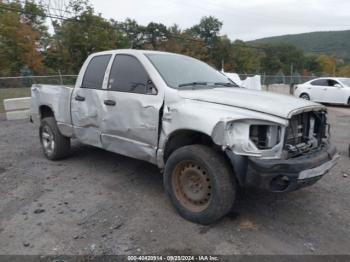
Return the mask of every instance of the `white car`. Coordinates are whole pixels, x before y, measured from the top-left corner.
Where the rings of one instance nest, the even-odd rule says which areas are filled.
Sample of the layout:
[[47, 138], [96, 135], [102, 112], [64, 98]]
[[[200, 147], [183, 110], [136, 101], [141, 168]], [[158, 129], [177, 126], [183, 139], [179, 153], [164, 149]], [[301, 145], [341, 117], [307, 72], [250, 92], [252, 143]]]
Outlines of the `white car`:
[[295, 96], [308, 100], [324, 103], [341, 104], [350, 105], [350, 78], [319, 78], [307, 82], [303, 84], [296, 86], [296, 89], [294, 93]]

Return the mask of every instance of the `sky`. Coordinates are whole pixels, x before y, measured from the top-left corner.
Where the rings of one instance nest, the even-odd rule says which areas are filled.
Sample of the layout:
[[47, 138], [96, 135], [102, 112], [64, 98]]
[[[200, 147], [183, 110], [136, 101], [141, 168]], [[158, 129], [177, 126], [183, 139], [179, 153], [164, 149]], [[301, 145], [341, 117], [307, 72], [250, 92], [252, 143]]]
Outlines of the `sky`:
[[350, 29], [350, 0], [199, 0], [201, 1], [176, 0], [90, 0], [97, 13], [101, 13], [107, 19], [112, 18], [119, 21], [123, 21], [127, 18], [135, 19], [139, 24], [147, 25], [150, 21], [164, 23], [167, 27], [177, 23], [181, 28], [185, 29], [199, 23], [201, 17], [210, 15], [214, 16], [223, 22], [222, 35], [227, 34], [232, 40], [239, 39], [246, 41], [270, 36], [319, 31], [345, 30]]

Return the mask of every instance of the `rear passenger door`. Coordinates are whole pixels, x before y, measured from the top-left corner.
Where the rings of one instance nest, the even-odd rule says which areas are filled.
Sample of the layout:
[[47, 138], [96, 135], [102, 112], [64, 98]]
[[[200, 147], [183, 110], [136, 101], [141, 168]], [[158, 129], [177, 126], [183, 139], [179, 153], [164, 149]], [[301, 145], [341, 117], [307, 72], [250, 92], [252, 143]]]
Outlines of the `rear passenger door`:
[[158, 144], [159, 124], [159, 115], [163, 102], [163, 98], [157, 90], [144, 66], [137, 57], [126, 54], [117, 54], [111, 67], [108, 83], [108, 96], [105, 105], [105, 115], [103, 116], [102, 131], [102, 142], [105, 149], [114, 152], [155, 163], [156, 161], [156, 152]]
[[72, 115], [72, 121], [74, 128], [75, 135], [82, 143], [92, 145], [98, 147], [102, 147], [101, 138], [101, 124], [103, 120], [104, 101], [106, 94], [107, 82], [105, 78], [106, 74], [106, 70], [112, 56], [113, 55], [99, 55], [92, 58], [87, 65], [81, 84], [77, 83], [72, 95], [71, 111]]

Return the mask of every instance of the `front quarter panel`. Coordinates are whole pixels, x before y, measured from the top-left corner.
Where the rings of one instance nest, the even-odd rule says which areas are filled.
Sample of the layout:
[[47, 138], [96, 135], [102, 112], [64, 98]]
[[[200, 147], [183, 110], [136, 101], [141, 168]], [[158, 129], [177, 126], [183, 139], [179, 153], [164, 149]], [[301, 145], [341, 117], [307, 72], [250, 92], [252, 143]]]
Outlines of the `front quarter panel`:
[[[242, 155], [258, 156], [255, 154], [244, 153], [239, 148], [234, 146], [239, 144], [243, 146], [249, 143], [249, 130], [247, 130], [247, 124], [254, 123], [272, 123], [284, 126], [288, 125], [288, 120], [266, 114], [244, 109], [204, 102], [186, 99], [181, 99], [179, 102], [165, 105], [162, 122], [162, 127], [159, 145], [160, 154], [162, 153], [169, 138], [173, 133], [182, 130], [198, 131], [212, 137], [215, 144], [222, 146], [223, 150], [229, 148]], [[280, 146], [272, 151], [269, 156], [274, 157], [279, 154]], [[228, 128], [232, 128], [235, 138], [231, 136]], [[161, 160], [158, 160], [160, 166], [162, 166]]]

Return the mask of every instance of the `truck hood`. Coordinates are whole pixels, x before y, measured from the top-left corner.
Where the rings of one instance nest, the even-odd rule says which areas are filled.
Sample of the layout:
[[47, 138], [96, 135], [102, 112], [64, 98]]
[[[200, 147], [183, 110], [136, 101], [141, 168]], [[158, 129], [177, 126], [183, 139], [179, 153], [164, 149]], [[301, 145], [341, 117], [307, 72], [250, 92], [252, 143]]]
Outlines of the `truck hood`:
[[225, 105], [256, 111], [284, 118], [291, 118], [292, 115], [299, 112], [324, 109], [325, 107], [319, 104], [298, 98], [286, 95], [263, 91], [250, 90], [242, 88], [216, 88], [214, 89], [186, 90], [180, 90], [179, 94], [182, 98]]

